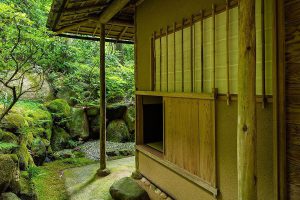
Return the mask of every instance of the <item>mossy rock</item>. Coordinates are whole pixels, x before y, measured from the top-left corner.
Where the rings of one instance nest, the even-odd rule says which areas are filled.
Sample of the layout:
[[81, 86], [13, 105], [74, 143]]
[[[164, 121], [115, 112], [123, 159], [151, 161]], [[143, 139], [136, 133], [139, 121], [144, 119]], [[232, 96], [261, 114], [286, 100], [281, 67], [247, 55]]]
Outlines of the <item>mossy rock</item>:
[[41, 138], [37, 137], [37, 139], [36, 137], [32, 143], [31, 148], [32, 157], [36, 165], [42, 165], [45, 160], [46, 156], [47, 148], [46, 150], [46, 145]]
[[9, 187], [11, 182], [13, 182], [13, 181], [15, 177], [16, 168], [16, 164], [12, 158], [11, 159], [11, 155], [5, 154], [0, 154], [0, 193], [5, 192], [8, 187]]
[[5, 131], [0, 129], [0, 141], [9, 143], [18, 144], [18, 137], [12, 133], [10, 132]]
[[9, 114], [5, 116], [0, 125], [2, 129], [7, 130], [13, 132], [17, 132], [17, 130], [24, 127], [28, 127], [29, 125], [28, 121], [26, 119], [23, 115], [22, 113], [17, 112], [13, 110], [9, 113]]
[[91, 139], [99, 139], [100, 127], [100, 116], [98, 115], [94, 115], [96, 116], [90, 116], [88, 117], [89, 127], [89, 134]]
[[128, 129], [131, 134], [134, 134], [135, 130], [135, 108], [134, 106], [130, 106], [130, 108], [129, 106], [124, 116], [124, 119], [127, 125]]
[[107, 117], [108, 121], [111, 121], [117, 119], [123, 119], [123, 117], [125, 113], [127, 110], [127, 105], [125, 104], [118, 103], [116, 104], [112, 104], [107, 106], [106, 111], [106, 119]]
[[70, 121], [70, 134], [72, 138], [78, 138], [87, 139], [89, 136], [89, 127], [88, 120], [86, 112], [84, 108], [72, 108], [71, 116]]
[[27, 170], [29, 166], [35, 166], [35, 164], [31, 155], [27, 147], [26, 143], [21, 143], [19, 148], [18, 149], [16, 153], [19, 159], [20, 169], [23, 170]]
[[110, 122], [107, 127], [107, 141], [116, 142], [125, 142], [129, 140], [130, 138], [130, 134], [128, 130], [127, 126], [124, 120], [114, 120]]
[[113, 183], [113, 184], [110, 188], [110, 193], [113, 199], [116, 200], [150, 200], [150, 199], [146, 191], [133, 180], [133, 179], [129, 177], [125, 177], [121, 179]]
[[53, 151], [58, 151], [63, 149], [67, 146], [68, 142], [69, 141], [71, 137], [70, 136], [63, 128], [57, 127], [53, 127], [53, 131], [51, 139], [51, 146]]
[[51, 114], [47, 109], [47, 108], [41, 105], [40, 104], [39, 108], [33, 109], [27, 109], [25, 112], [27, 119], [29, 118], [32, 119], [27, 121], [30, 121], [30, 126], [39, 127], [46, 129], [50, 129], [52, 128], [52, 124], [53, 122]]
[[77, 151], [70, 149], [63, 149], [65, 150], [58, 151], [53, 154], [53, 155], [55, 159], [56, 160], [60, 160], [68, 158], [81, 158], [85, 156], [85, 154], [83, 152]]
[[2, 193], [0, 197], [2, 197], [0, 199], [3, 200], [21, 200], [17, 195], [11, 192], [7, 192], [9, 193]]
[[66, 125], [71, 114], [71, 108], [65, 99], [56, 99], [52, 101], [45, 103], [45, 105], [48, 110], [51, 114], [55, 124], [63, 126], [67, 126]]
[[88, 116], [91, 117], [92, 117], [96, 116], [100, 114], [100, 107], [98, 106], [90, 106], [92, 107], [88, 107], [86, 111]]

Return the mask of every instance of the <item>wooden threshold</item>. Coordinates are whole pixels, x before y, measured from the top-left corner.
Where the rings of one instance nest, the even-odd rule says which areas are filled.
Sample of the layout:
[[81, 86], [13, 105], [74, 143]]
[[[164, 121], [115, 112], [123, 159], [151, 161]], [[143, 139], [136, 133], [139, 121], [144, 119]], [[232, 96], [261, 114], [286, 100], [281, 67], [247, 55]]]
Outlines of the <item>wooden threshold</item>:
[[189, 181], [206, 190], [216, 197], [218, 193], [218, 189], [212, 186], [208, 183], [197, 176], [192, 174], [189, 172], [185, 170], [170, 162], [163, 159], [163, 154], [145, 145], [136, 145], [136, 149], [141, 153], [147, 156], [153, 160], [163, 165], [177, 174]]

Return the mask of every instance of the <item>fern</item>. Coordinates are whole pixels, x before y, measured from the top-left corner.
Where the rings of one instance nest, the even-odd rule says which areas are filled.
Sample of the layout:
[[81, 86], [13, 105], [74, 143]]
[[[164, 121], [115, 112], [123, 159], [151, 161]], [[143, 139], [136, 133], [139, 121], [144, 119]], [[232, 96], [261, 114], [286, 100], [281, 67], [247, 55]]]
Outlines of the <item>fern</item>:
[[9, 151], [14, 149], [18, 147], [18, 145], [11, 143], [1, 142], [0, 140], [0, 151]]

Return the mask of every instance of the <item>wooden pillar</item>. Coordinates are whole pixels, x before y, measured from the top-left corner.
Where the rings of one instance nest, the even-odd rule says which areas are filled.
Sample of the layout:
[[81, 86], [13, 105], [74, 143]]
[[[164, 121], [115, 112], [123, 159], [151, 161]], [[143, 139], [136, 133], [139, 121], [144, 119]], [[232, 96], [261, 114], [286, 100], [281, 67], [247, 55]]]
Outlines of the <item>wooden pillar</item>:
[[257, 200], [256, 159], [256, 40], [255, 17], [255, 0], [240, 0], [239, 3], [239, 56], [238, 77], [238, 116], [237, 139], [237, 156], [238, 188], [238, 200]]
[[105, 176], [109, 174], [110, 173], [108, 169], [106, 167], [106, 94], [105, 73], [105, 24], [101, 23], [100, 28], [101, 33], [100, 38], [100, 168], [98, 171], [98, 175], [101, 176]]

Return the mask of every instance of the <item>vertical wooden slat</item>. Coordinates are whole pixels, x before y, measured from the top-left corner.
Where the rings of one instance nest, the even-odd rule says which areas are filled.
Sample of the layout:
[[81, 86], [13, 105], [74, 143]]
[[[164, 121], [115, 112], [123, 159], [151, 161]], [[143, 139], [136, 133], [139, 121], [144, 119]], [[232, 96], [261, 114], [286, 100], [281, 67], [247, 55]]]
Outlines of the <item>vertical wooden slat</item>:
[[167, 25], [166, 30], [166, 64], [167, 78], [167, 91], [169, 91], [169, 71], [168, 64], [169, 66], [168, 57], [168, 31], [169, 27]]
[[174, 57], [173, 55], [174, 59], [174, 92], [176, 92], [176, 21], [173, 26], [174, 41], [173, 43], [174, 47]]
[[185, 19], [183, 19], [182, 22], [182, 56], [181, 54], [182, 58], [182, 92], [184, 92], [184, 25]]
[[213, 66], [212, 73], [212, 91], [215, 92], [215, 81], [216, 83], [215, 78], [215, 6], [216, 5], [212, 4], [212, 56], [211, 54], [212, 58], [212, 68]]
[[265, 28], [264, 11], [264, 0], [261, 0], [261, 36], [262, 42], [261, 40], [262, 50], [262, 76], [261, 74], [262, 82], [262, 108], [266, 107], [265, 106], [266, 100], [265, 95], [266, 97], [265, 84], [265, 77], [266, 79], [265, 72]]
[[155, 70], [155, 42], [154, 35], [152, 35], [151, 40], [150, 52], [151, 72], [151, 90], [154, 91], [155, 89], [155, 75], [156, 77]]
[[153, 67], [154, 71], [153, 69], [154, 77], [154, 81], [153, 79], [154, 84], [153, 87], [153, 91], [155, 91], [157, 82], [155, 81], [157, 81], [156, 78], [156, 73], [157, 69], [156, 62], [156, 55], [157, 55], [155, 42], [156, 38], [156, 32], [154, 32], [153, 35], [153, 60], [154, 58], [153, 62], [154, 66]]
[[255, 0], [240, 0], [239, 3], [238, 18], [239, 22], [238, 26], [239, 34], [239, 55], [238, 78], [238, 114], [237, 137], [237, 159], [238, 189], [238, 199], [243, 200], [257, 200], [257, 169], [256, 146], [257, 125], [256, 110], [256, 40], [255, 17]]
[[203, 94], [204, 90], [204, 79], [203, 81], [204, 77], [204, 35], [203, 37], [204, 31], [204, 22], [202, 21], [204, 21], [203, 17], [204, 19], [204, 14], [203, 12], [205, 11], [201, 10], [201, 91]]
[[191, 25], [190, 34], [191, 40], [190, 38], [191, 44], [191, 48], [190, 46], [191, 50], [191, 92], [194, 92], [194, 84], [195, 86], [194, 81], [194, 41], [193, 34], [194, 36], [193, 31], [194, 30], [193, 23], [194, 17], [192, 14], [191, 19]]
[[227, 74], [226, 72], [227, 86], [227, 105], [230, 105], [230, 70], [229, 66], [230, 68], [229, 61], [229, 1], [227, 0], [226, 3], [226, 70]]
[[162, 36], [161, 38], [162, 34], [162, 29], [160, 29], [160, 91], [162, 91]]

